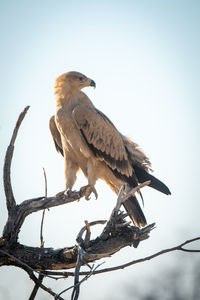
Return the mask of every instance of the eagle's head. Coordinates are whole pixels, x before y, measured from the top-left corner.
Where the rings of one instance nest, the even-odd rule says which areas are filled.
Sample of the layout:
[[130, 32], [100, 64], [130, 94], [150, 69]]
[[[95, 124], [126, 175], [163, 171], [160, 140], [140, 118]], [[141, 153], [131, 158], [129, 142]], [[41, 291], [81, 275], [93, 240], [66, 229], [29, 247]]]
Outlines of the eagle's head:
[[60, 97], [64, 97], [68, 94], [72, 95], [75, 94], [85, 87], [92, 86], [95, 88], [96, 86], [95, 82], [93, 80], [78, 72], [72, 71], [60, 75], [57, 79], [56, 78], [54, 89], [55, 87], [55, 94]]

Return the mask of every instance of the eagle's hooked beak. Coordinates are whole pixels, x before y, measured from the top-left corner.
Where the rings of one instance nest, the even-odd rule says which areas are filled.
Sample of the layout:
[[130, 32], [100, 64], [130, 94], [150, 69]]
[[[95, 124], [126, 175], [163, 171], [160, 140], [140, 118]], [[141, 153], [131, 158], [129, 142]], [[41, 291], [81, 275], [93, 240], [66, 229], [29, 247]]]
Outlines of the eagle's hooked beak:
[[96, 83], [92, 80], [90, 82], [90, 86], [94, 87], [95, 88], [96, 87]]

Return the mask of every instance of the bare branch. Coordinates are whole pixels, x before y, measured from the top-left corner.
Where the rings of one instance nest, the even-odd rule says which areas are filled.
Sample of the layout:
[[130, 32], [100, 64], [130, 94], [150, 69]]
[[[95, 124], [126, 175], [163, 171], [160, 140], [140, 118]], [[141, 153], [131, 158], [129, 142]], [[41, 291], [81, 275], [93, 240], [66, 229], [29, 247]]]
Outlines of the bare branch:
[[[75, 292], [77, 290], [75, 289], [79, 286], [90, 277], [94, 274], [93, 273], [97, 270], [98, 267], [99, 269], [99, 265], [100, 266], [104, 263], [100, 263], [102, 264], [98, 264], [94, 269], [94, 264], [92, 267], [90, 271], [89, 272], [85, 272], [87, 273], [85, 277], [80, 281], [76, 283], [76, 284], [65, 289], [57, 295], [59, 296], [64, 293], [73, 288]], [[72, 293], [72, 297], [74, 297], [75, 294]], [[76, 298], [72, 298], [70, 298], [73, 300]], [[81, 273], [82, 272], [79, 272], [79, 276]], [[75, 273], [73, 273], [74, 275], [75, 277]]]
[[38, 278], [38, 282], [36, 283], [35, 281], [35, 285], [29, 298], [29, 300], [34, 300], [36, 295], [38, 291], [41, 286], [44, 276], [45, 275], [41, 275], [41, 273]]
[[[114, 211], [119, 211], [120, 208], [123, 203], [129, 198], [137, 192], [140, 192], [140, 189], [150, 184], [150, 181], [145, 181], [145, 182], [140, 184], [132, 189], [129, 188], [127, 184], [124, 184], [122, 185], [118, 194], [117, 203], [114, 209]], [[113, 211], [112, 214], [114, 213]], [[124, 194], [125, 192], [125, 196]]]
[[116, 206], [115, 206], [111, 215], [114, 215], [116, 211], [117, 212], [118, 212], [122, 204], [129, 198], [137, 192], [140, 192], [140, 189], [150, 184], [150, 181], [145, 181], [147, 182], [142, 183], [132, 189], [129, 188], [127, 184], [123, 184], [121, 187], [119, 192], [118, 195]]
[[29, 106], [27, 106], [21, 113], [16, 123], [9, 146], [8, 146], [4, 162], [3, 174], [4, 184], [4, 189], [6, 197], [6, 201], [8, 213], [10, 215], [14, 208], [15, 208], [16, 204], [13, 193], [12, 189], [11, 180], [11, 173], [10, 168], [11, 170], [11, 165], [14, 149], [14, 145], [17, 135], [19, 128], [29, 108]]
[[[36, 285], [37, 285], [42, 289], [51, 295], [56, 299], [60, 300], [64, 300], [63, 298], [58, 295], [49, 288], [48, 288], [39, 281], [33, 273], [27, 272], [32, 280], [33, 280]], [[28, 299], [30, 300], [30, 298]]]
[[72, 202], [78, 200], [84, 196], [84, 192], [80, 190], [79, 192], [71, 192], [67, 195], [63, 195], [51, 197], [42, 197], [26, 200], [24, 201], [16, 207], [13, 211], [12, 215], [9, 216], [3, 232], [3, 238], [4, 238], [11, 243], [13, 243], [17, 241], [19, 232], [22, 225], [26, 217], [32, 213], [49, 208], [61, 205]]
[[74, 282], [74, 286], [71, 298], [71, 300], [77, 300], [79, 296], [80, 291], [79, 276], [80, 269], [81, 267], [84, 263], [84, 258], [85, 252], [81, 247], [78, 252], [77, 265], [76, 263], [75, 273]]
[[198, 238], [191, 239], [186, 241], [179, 246], [180, 249], [177, 249], [185, 252], [196, 252], [196, 253], [200, 252], [200, 250], [186, 249], [182, 247], [193, 242], [200, 240], [200, 237], [196, 237]]

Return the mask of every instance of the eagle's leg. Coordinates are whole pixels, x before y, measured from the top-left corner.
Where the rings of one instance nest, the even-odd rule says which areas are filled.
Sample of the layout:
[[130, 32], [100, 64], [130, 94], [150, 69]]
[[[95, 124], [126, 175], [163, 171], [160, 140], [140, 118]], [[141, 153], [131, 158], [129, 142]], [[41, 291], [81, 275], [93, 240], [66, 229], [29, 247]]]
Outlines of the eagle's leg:
[[95, 188], [95, 186], [94, 188], [97, 179], [96, 174], [96, 161], [91, 158], [91, 159], [88, 160], [87, 165], [87, 171], [88, 181], [88, 185], [86, 186], [86, 190], [85, 199], [88, 200], [90, 199], [91, 192], [92, 194], [93, 192], [97, 200], [98, 196], [97, 192]]
[[69, 192], [71, 191], [76, 179], [76, 175], [79, 168], [77, 164], [73, 163], [71, 160], [67, 159], [65, 161], [65, 190], [60, 192], [56, 194], [56, 196], [60, 196], [64, 194], [68, 195], [68, 191]]
[[93, 192], [97, 200], [98, 196], [98, 194], [94, 186], [90, 185], [86, 185], [86, 186], [81, 187], [81, 191], [84, 192], [85, 192], [85, 198], [86, 200], [90, 200], [90, 196]]
[[90, 185], [86, 185], [88, 186], [85, 186], [86, 190], [85, 199], [88, 200], [90, 199], [90, 196], [93, 192], [97, 200], [98, 196], [98, 194], [94, 186]]

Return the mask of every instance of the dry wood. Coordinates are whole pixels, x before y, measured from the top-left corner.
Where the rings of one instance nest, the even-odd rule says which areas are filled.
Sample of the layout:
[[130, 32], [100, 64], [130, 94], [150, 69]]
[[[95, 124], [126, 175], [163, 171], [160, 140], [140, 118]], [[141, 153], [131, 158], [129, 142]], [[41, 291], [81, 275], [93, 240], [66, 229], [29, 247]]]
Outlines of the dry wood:
[[[109, 257], [124, 247], [131, 246], [137, 247], [140, 242], [148, 238], [151, 231], [156, 224], [149, 225], [142, 229], [135, 226], [131, 226], [125, 219], [128, 215], [119, 211], [122, 203], [134, 193], [141, 190], [139, 189], [150, 183], [146, 182], [125, 194], [126, 187], [122, 186], [119, 193], [116, 205], [113, 210], [108, 221], [104, 220], [95, 221], [91, 222], [85, 221], [85, 225], [80, 231], [76, 239], [77, 244], [71, 247], [67, 247], [60, 249], [44, 248], [44, 242], [42, 232], [42, 228], [40, 233], [41, 243], [41, 247], [31, 247], [18, 243], [18, 235], [25, 219], [30, 214], [38, 211], [65, 204], [81, 199], [86, 194], [86, 188], [83, 188], [79, 191], [52, 197], [47, 197], [47, 192], [46, 173], [45, 176], [45, 196], [26, 200], [17, 206], [16, 204], [12, 189], [10, 171], [16, 137], [20, 126], [29, 107], [27, 106], [20, 115], [15, 126], [11, 140], [6, 153], [4, 167], [4, 185], [8, 214], [8, 218], [4, 228], [2, 237], [0, 239], [0, 266], [16, 266], [25, 270], [35, 284], [34, 288], [29, 299], [33, 300], [39, 288], [44, 290], [55, 298], [62, 300], [61, 294], [73, 287], [72, 299], [78, 299], [80, 284], [92, 275], [108, 272], [125, 268], [134, 264], [143, 262], [154, 258], [160, 255], [177, 250], [187, 252], [200, 252], [200, 250], [185, 249], [184, 246], [200, 239], [199, 237], [189, 240], [173, 248], [163, 250], [159, 252], [141, 259], [128, 262], [128, 263], [110, 268], [96, 270], [100, 265], [90, 267], [89, 263], [102, 258]], [[41, 282], [46, 275], [52, 279], [63, 278], [70, 276], [75, 276], [74, 286], [67, 288], [58, 295]], [[91, 227], [97, 224], [102, 224], [104, 227], [100, 236], [93, 240], [90, 240], [91, 232]], [[80, 272], [81, 265], [87, 265], [91, 268], [89, 272]], [[75, 267], [75, 272], [59, 272], [58, 270], [70, 269]], [[86, 276], [80, 281], [79, 276]], [[38, 279], [34, 273], [39, 273]], [[85, 237], [82, 236], [85, 232]], [[41, 228], [43, 224], [42, 220]]]
[[13, 154], [14, 149], [14, 145], [17, 135], [19, 128], [29, 108], [29, 106], [27, 106], [19, 116], [14, 129], [11, 140], [6, 153], [4, 167], [3, 171], [4, 189], [6, 197], [6, 202], [7, 206], [8, 214], [12, 214], [11, 213], [16, 205], [12, 189], [11, 181], [10, 170]]

